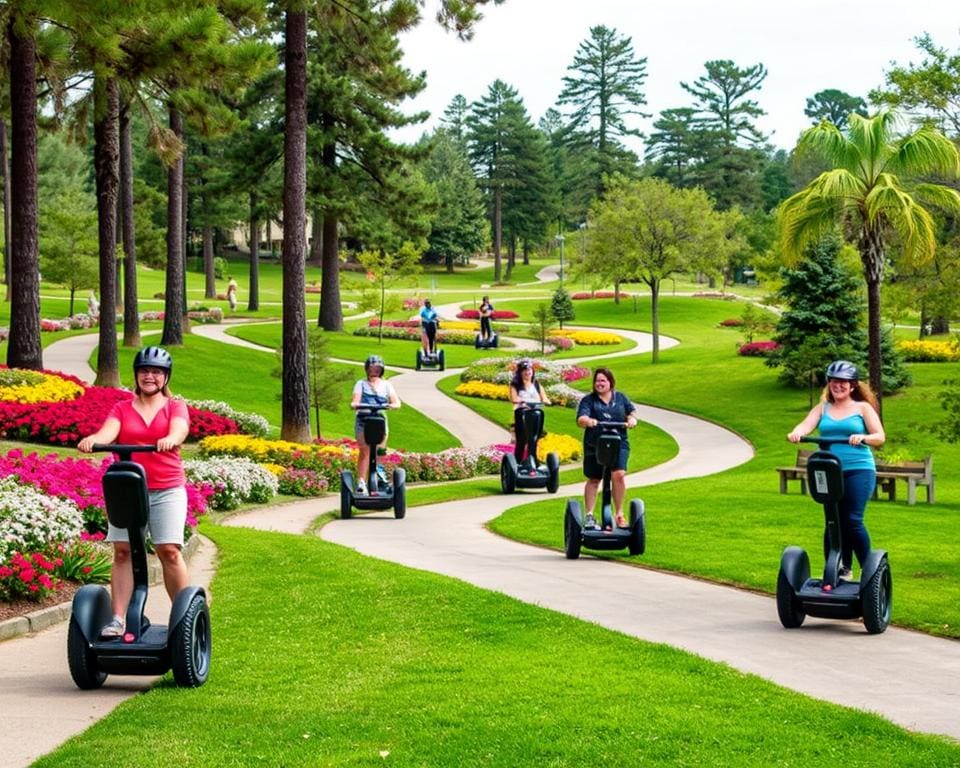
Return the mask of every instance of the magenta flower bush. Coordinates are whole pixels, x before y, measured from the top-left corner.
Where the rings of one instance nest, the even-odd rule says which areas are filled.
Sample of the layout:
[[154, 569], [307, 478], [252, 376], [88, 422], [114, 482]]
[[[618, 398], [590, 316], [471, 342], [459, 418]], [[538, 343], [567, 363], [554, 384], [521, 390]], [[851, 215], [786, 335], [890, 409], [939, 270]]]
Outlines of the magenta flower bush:
[[779, 349], [779, 344], [773, 341], [758, 341], [745, 344], [739, 347], [738, 354], [742, 356], [768, 357]]

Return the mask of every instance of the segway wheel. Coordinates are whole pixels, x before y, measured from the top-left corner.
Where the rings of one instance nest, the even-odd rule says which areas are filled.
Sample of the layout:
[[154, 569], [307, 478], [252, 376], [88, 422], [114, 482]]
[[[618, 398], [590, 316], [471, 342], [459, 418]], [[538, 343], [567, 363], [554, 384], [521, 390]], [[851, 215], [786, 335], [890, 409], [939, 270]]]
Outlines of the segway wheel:
[[208, 606], [202, 594], [196, 594], [191, 600], [183, 617], [176, 627], [170, 639], [171, 663], [174, 680], [181, 687], [199, 687], [205, 683], [209, 675], [212, 645], [211, 626]]
[[346, 471], [341, 472], [340, 505], [340, 513], [341, 519], [350, 519], [352, 516], [352, 500], [353, 479], [352, 472]]
[[865, 628], [869, 634], [876, 634], [883, 633], [889, 624], [892, 604], [892, 575], [887, 558], [883, 558], [869, 582], [862, 590], [862, 611]]
[[567, 559], [578, 559], [581, 553], [582, 539], [582, 517], [579, 503], [574, 500], [568, 500], [565, 511], [564, 520], [564, 545], [565, 555]]
[[393, 482], [393, 486], [394, 514], [396, 519], [404, 519], [406, 512], [405, 479], [405, 469], [401, 468], [394, 469], [392, 478]]
[[501, 487], [502, 494], [511, 494], [515, 492], [518, 472], [516, 458], [512, 453], [507, 453], [502, 456], [500, 471]]
[[439, 370], [444, 371], [445, 369], [445, 359], [444, 350], [440, 350], [437, 354], [437, 358], [438, 362]]
[[803, 623], [806, 615], [800, 600], [798, 599], [790, 582], [782, 568], [778, 573], [777, 586], [777, 595], [776, 599], [778, 615], [782, 625], [788, 629], [799, 628]]
[[68, 633], [68, 663], [71, 676], [77, 687], [83, 690], [92, 690], [100, 688], [106, 679], [107, 674], [99, 670], [95, 654], [89, 646], [80, 627], [75, 619], [71, 618]]
[[630, 526], [630, 536], [628, 544], [628, 550], [631, 556], [643, 555], [645, 551], [646, 540], [645, 517], [645, 513], [644, 504], [642, 500], [635, 499], [630, 502], [629, 514]]
[[492, 338], [490, 346], [493, 348], [498, 348], [498, 335], [494, 334]]
[[416, 356], [416, 371], [420, 371], [422, 367], [423, 359], [422, 352], [418, 349]]
[[546, 488], [549, 493], [553, 494], [557, 492], [559, 487], [559, 460], [557, 454], [552, 452], [547, 455], [546, 462], [548, 476]]
[[481, 345], [481, 338], [479, 334], [478, 333], [475, 337], [475, 349], [480, 349]]

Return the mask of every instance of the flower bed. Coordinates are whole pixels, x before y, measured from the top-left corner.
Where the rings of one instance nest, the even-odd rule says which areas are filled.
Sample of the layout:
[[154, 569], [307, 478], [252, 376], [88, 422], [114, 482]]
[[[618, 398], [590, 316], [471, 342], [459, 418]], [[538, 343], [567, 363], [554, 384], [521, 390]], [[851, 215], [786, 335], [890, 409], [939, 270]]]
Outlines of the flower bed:
[[[82, 436], [96, 432], [116, 402], [132, 399], [134, 394], [127, 390], [105, 387], [84, 387], [79, 379], [57, 372], [45, 371], [40, 374], [28, 371], [27, 376], [41, 376], [41, 380], [34, 384], [25, 383], [11, 388], [0, 387], [0, 435], [10, 439], [74, 446]], [[236, 421], [208, 410], [192, 406], [188, 403], [190, 423], [190, 439], [197, 440], [210, 435], [240, 432]], [[17, 376], [24, 372], [3, 369], [4, 376]], [[72, 399], [57, 400], [52, 398], [73, 394]], [[44, 408], [36, 408], [37, 403], [44, 403]]]
[[[418, 321], [416, 327], [390, 326], [384, 324], [384, 328], [367, 326], [354, 330], [353, 335], [368, 337], [377, 337], [381, 335], [386, 338], [420, 341], [420, 329]], [[454, 345], [474, 345], [474, 333], [462, 331], [448, 331], [441, 327], [437, 332], [437, 342]]]
[[572, 339], [577, 345], [607, 345], [620, 344], [623, 338], [614, 333], [602, 331], [567, 329], [553, 329], [549, 332], [551, 337], [556, 336]]
[[928, 341], [917, 340], [915, 341], [899, 341], [896, 346], [907, 362], [955, 362], [960, 361], [960, 345], [952, 341]]
[[[494, 310], [491, 315], [491, 320], [509, 320], [516, 319], [520, 316], [516, 312], [507, 310]], [[459, 311], [456, 317], [462, 320], [480, 320], [479, 310], [471, 309], [467, 309]]]

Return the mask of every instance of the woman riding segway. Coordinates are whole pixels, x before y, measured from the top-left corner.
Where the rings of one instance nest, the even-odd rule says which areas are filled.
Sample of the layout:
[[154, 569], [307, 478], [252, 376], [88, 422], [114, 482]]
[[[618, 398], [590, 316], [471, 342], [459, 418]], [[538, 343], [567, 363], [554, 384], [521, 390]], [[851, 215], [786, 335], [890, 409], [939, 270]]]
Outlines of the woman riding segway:
[[[355, 437], [358, 447], [357, 474], [357, 493], [367, 494], [367, 488], [365, 478], [372, 450], [385, 446], [389, 431], [385, 431], [383, 439], [379, 446], [371, 446], [366, 443], [364, 432], [364, 422], [370, 414], [363, 409], [363, 405], [386, 406], [395, 409], [401, 407], [401, 402], [392, 384], [382, 376], [386, 367], [383, 358], [378, 355], [369, 355], [364, 364], [366, 377], [357, 381], [354, 386], [351, 407], [357, 410], [355, 422]], [[386, 414], [382, 416], [386, 421]]]
[[629, 526], [622, 512], [626, 492], [625, 473], [630, 449], [626, 429], [636, 427], [638, 419], [634, 405], [627, 396], [615, 389], [615, 377], [610, 369], [601, 366], [594, 371], [592, 392], [581, 399], [577, 414], [577, 424], [584, 429], [583, 469], [587, 479], [584, 490], [584, 499], [586, 510], [584, 526], [588, 528], [597, 528], [594, 513], [598, 491], [603, 474], [603, 467], [596, 461], [596, 445], [601, 432], [598, 422], [620, 422], [627, 426], [616, 428], [621, 438], [618, 458], [611, 471], [612, 499], [615, 512], [615, 526], [625, 528]]

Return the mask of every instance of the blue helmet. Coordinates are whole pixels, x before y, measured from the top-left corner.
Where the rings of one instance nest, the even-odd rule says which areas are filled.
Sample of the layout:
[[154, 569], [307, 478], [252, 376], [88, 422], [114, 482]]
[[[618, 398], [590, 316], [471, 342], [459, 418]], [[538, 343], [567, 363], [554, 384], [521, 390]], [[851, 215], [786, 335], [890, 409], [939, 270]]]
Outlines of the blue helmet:
[[138, 369], [149, 367], [165, 370], [168, 382], [171, 376], [173, 363], [171, 355], [165, 349], [155, 346], [149, 346], [140, 350], [136, 355], [133, 362], [133, 368], [135, 376]]
[[826, 370], [826, 379], [831, 379], [849, 381], [859, 381], [859, 375], [857, 367], [851, 362], [844, 360], [838, 360], [831, 363]]

